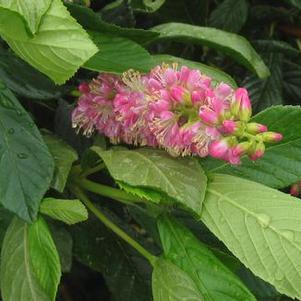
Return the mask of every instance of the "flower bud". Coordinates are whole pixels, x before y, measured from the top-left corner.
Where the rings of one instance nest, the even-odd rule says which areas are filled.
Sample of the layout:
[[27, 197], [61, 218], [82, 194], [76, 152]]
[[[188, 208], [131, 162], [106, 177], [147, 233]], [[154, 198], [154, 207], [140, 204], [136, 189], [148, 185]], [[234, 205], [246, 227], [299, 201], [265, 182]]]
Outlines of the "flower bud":
[[209, 125], [216, 125], [218, 122], [218, 116], [215, 111], [211, 110], [210, 109], [205, 107], [201, 107], [199, 111], [199, 116], [202, 120], [204, 122]]
[[175, 86], [171, 88], [170, 91], [172, 98], [178, 102], [182, 102], [183, 100], [184, 93], [184, 89], [182, 87], [178, 86]]
[[250, 149], [252, 145], [252, 143], [248, 141], [244, 141], [246, 142], [242, 142], [238, 144], [238, 145], [233, 148], [233, 154], [236, 156], [241, 156], [247, 153]]
[[88, 93], [90, 92], [90, 88], [88, 83], [81, 83], [78, 87], [79, 92], [83, 93], [81, 94]]
[[282, 134], [274, 132], [265, 132], [259, 135], [261, 136], [263, 141], [266, 142], [270, 143], [277, 142], [281, 141], [283, 138]]
[[222, 126], [221, 130], [226, 134], [228, 134], [241, 135], [243, 132], [243, 127], [241, 123], [242, 122], [230, 120], [224, 120]]
[[227, 138], [223, 138], [225, 139], [217, 140], [216, 140], [210, 143], [209, 148], [209, 155], [213, 157], [213, 158], [217, 158], [222, 159], [226, 154], [230, 148], [230, 140]]
[[300, 187], [299, 183], [296, 183], [292, 185], [290, 189], [290, 193], [291, 195], [296, 197], [299, 196], [300, 192]]
[[235, 94], [238, 99], [240, 99], [240, 103], [239, 112], [238, 114], [241, 121], [246, 121], [246, 122], [250, 119], [252, 112], [251, 103], [248, 94], [247, 90], [243, 88], [240, 88], [236, 90]]
[[265, 151], [265, 146], [263, 142], [258, 142], [254, 148], [250, 153], [249, 151], [249, 157], [250, 159], [255, 161], [256, 160], [262, 157]]
[[264, 125], [257, 123], [253, 122], [246, 124], [246, 129], [248, 133], [252, 134], [256, 134], [265, 132], [267, 131], [267, 127]]

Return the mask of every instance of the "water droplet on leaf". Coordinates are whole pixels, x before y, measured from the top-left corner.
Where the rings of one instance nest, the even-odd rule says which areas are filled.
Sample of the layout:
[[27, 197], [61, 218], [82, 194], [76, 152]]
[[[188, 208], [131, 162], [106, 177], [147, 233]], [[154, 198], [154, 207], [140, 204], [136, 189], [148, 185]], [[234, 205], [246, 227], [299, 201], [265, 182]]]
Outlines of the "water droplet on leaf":
[[295, 236], [293, 231], [288, 230], [285, 230], [281, 231], [281, 234], [290, 241], [293, 241], [295, 237], [293, 236]]

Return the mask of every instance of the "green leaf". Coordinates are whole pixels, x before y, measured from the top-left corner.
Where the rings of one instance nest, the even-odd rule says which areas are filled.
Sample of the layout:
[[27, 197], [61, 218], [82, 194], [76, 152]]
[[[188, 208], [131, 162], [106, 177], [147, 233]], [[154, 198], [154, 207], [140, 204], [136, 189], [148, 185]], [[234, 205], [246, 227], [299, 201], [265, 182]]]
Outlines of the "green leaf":
[[301, 95], [301, 69], [300, 64], [295, 63], [285, 59], [284, 63], [285, 67], [283, 71], [283, 86], [286, 97], [287, 98], [289, 98], [292, 102], [296, 103], [300, 103]]
[[267, 125], [269, 130], [282, 133], [283, 137], [283, 141], [273, 144], [267, 144], [264, 157], [255, 162], [247, 158], [242, 158], [242, 164], [238, 166], [231, 166], [230, 164], [216, 160], [205, 160], [201, 161], [203, 166], [207, 171], [212, 172], [225, 173], [242, 177], [276, 188], [283, 188], [300, 180], [301, 176], [301, 111], [300, 107], [286, 106], [275, 106], [265, 110], [253, 117], [252, 121], [258, 122]]
[[132, 186], [137, 186], [140, 188], [149, 188], [164, 193], [178, 202], [197, 213], [201, 213], [202, 203], [204, 198], [207, 180], [206, 176], [202, 169], [196, 160], [192, 158], [173, 158], [164, 151], [148, 148], [141, 148], [133, 150], [129, 150], [124, 148], [114, 148], [105, 152], [96, 146], [91, 148], [100, 155], [107, 167], [110, 173], [115, 180], [120, 181]]
[[30, 226], [16, 217], [10, 225], [4, 239], [1, 255], [1, 290], [3, 301], [54, 301], [57, 287], [60, 277], [60, 270], [59, 259], [53, 242], [51, 236], [45, 223], [42, 219], [38, 219], [35, 223]]
[[198, 289], [192, 279], [183, 271], [175, 265], [169, 261], [162, 259], [158, 259], [154, 267], [152, 279], [152, 285], [153, 295], [154, 301], [194, 301], [200, 301], [204, 300]]
[[141, 29], [133, 28], [128, 28], [120, 27], [116, 25], [107, 23], [102, 19], [100, 15], [94, 12], [90, 9], [86, 7], [74, 4], [68, 3], [67, 6], [69, 10], [73, 16], [85, 28], [90, 30], [99, 32], [103, 34], [108, 35], [127, 38], [142, 44], [151, 40], [159, 36], [159, 33], [153, 31]]
[[5, 24], [5, 29], [2, 25], [2, 37], [19, 56], [37, 69], [48, 76], [58, 84], [62, 84], [72, 76], [82, 64], [86, 62], [90, 57], [99, 50], [90, 39], [88, 35], [82, 28], [70, 15], [60, 0], [53, 0], [47, 12], [44, 16], [38, 31], [34, 37], [27, 34], [23, 27], [22, 22], [12, 15], [8, 16], [7, 12], [0, 9], [0, 24]]
[[60, 226], [62, 225], [50, 224], [50, 228], [53, 238], [55, 244], [59, 255], [62, 272], [65, 273], [70, 272], [72, 267], [73, 253], [72, 254], [73, 240], [71, 235], [64, 227]]
[[[70, 227], [70, 230], [73, 237], [74, 245], [74, 254], [77, 260], [102, 274], [111, 292], [113, 301], [151, 301], [150, 278], [151, 269], [146, 261], [135, 253], [132, 247], [126, 243], [117, 236], [109, 229], [92, 216], [91, 216], [87, 222]], [[113, 214], [108, 217], [121, 227], [133, 237], [137, 238], [135, 234], [128, 226]], [[106, 214], [108, 215], [107, 209]]]
[[288, 57], [296, 58], [300, 55], [300, 51], [297, 49], [293, 47], [288, 43], [280, 40], [274, 40], [269, 39], [265, 40], [256, 40], [252, 42], [252, 45], [258, 50], [267, 54], [274, 53], [281, 53], [285, 55]]
[[31, 34], [35, 34], [37, 32], [42, 18], [48, 9], [52, 1], [50, 0], [0, 0], [0, 7], [13, 11], [17, 13], [24, 18], [27, 26], [31, 33]]
[[274, 105], [278, 105], [283, 103], [283, 77], [282, 73], [283, 65], [283, 55], [278, 53], [270, 53], [264, 56], [266, 62], [271, 72], [271, 76], [266, 79], [261, 80], [253, 76], [245, 80], [242, 85], [248, 89], [252, 103], [252, 107], [255, 112], [260, 111], [270, 106]]
[[43, 137], [45, 142], [48, 147], [50, 152], [53, 157], [55, 164], [55, 168], [51, 186], [53, 188], [60, 192], [63, 192], [72, 166], [73, 162], [77, 160], [78, 156], [75, 150], [61, 139], [53, 135], [49, 134], [45, 134]]
[[132, 186], [120, 181], [117, 181], [117, 183], [121, 189], [125, 190], [127, 192], [137, 196], [144, 199], [155, 202], [156, 203], [160, 203], [161, 200], [164, 199], [164, 195], [163, 197], [162, 194], [157, 191], [151, 189], [143, 188]]
[[60, 259], [59, 258], [56, 247], [46, 223], [40, 216], [32, 225], [28, 226], [28, 237], [23, 239], [28, 239], [29, 252], [30, 256], [29, 262], [24, 264], [32, 264], [33, 272], [36, 277], [38, 282], [43, 290], [50, 298], [50, 300], [55, 300], [57, 289], [60, 281], [61, 273]]
[[152, 13], [158, 10], [165, 2], [165, 0], [132, 0], [131, 3], [132, 6], [135, 11], [139, 12], [148, 13]]
[[139, 71], [146, 72], [152, 68], [153, 64], [151, 55], [141, 46], [133, 41], [126, 38], [120, 37], [108, 36], [94, 32], [90, 32], [92, 38], [96, 45], [100, 45], [99, 46], [101, 50], [92, 57], [89, 61], [85, 63], [83, 67], [87, 69], [100, 72], [104, 72], [121, 73], [126, 71], [132, 68]]
[[174, 219], [165, 216], [159, 219], [158, 224], [161, 239], [165, 256], [174, 264], [187, 273], [197, 286], [205, 301], [210, 301], [229, 300], [235, 301], [239, 300], [244, 301], [251, 300], [256, 301], [255, 297], [250, 293], [237, 276], [230, 271], [210, 250], [207, 246], [202, 243], [186, 228]]
[[239, 32], [245, 23], [247, 19], [248, 15], [248, 2], [245, 0], [225, 0], [220, 4], [211, 12], [209, 21], [209, 25], [217, 28], [232, 32]]
[[153, 27], [152, 30], [159, 32], [160, 36], [157, 40], [165, 39], [172, 40], [182, 41], [184, 42], [189, 41], [214, 48], [221, 51], [226, 54], [230, 55], [231, 57], [257, 74], [258, 77], [265, 78], [269, 76], [269, 70], [260, 57], [248, 41], [244, 37], [213, 28], [205, 27], [200, 27], [187, 24], [177, 23], [167, 23]]
[[40, 202], [44, 194], [48, 188], [52, 177], [54, 166], [52, 158], [38, 130], [29, 116], [11, 92], [0, 81], [0, 144], [2, 147], [0, 149], [0, 203], [7, 209], [15, 213], [23, 219], [29, 222], [33, 221], [36, 217]]
[[225, 82], [235, 88], [237, 85], [235, 81], [231, 76], [219, 69], [203, 64], [199, 62], [192, 61], [177, 57], [176, 57], [169, 55], [152, 55], [153, 60], [156, 66], [164, 62], [165, 63], [172, 63], [176, 62], [180, 64], [180, 65], [184, 65], [187, 66], [191, 68], [198, 69], [203, 73], [213, 78], [213, 83]]
[[300, 9], [301, 9], [301, 0], [285, 0], [286, 2]]
[[87, 210], [83, 204], [77, 199], [71, 200], [60, 199], [50, 198], [45, 198], [42, 202], [40, 208], [40, 212], [53, 218], [61, 221], [69, 225], [84, 221], [88, 219], [88, 214]]
[[32, 99], [42, 100], [55, 99], [60, 98], [63, 93], [66, 89], [61, 87], [56, 86], [50, 79], [10, 52], [2, 50], [0, 50], [0, 79], [15, 93], [20, 96]]
[[230, 251], [256, 275], [275, 286], [278, 291], [293, 298], [301, 298], [301, 272], [300, 267], [301, 245], [301, 204], [299, 200], [286, 194], [254, 182], [227, 175], [215, 174], [209, 183], [202, 213], [200, 217], [206, 225], [219, 239], [223, 241]]

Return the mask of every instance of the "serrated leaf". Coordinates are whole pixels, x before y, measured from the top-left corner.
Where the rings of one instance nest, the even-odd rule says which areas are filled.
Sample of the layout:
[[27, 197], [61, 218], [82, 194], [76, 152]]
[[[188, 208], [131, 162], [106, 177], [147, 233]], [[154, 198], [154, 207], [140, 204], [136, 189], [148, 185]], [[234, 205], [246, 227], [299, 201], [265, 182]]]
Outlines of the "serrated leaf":
[[96, 146], [91, 149], [98, 153], [103, 160], [112, 176], [115, 180], [120, 181], [132, 186], [136, 186], [140, 188], [149, 188], [164, 193], [171, 198], [197, 213], [201, 212], [202, 202], [205, 192], [207, 179], [205, 174], [197, 161], [193, 158], [173, 158], [164, 151], [148, 148], [142, 148], [133, 150], [129, 150], [124, 148], [113, 148], [105, 152]]
[[164, 196], [157, 191], [150, 189], [145, 188], [141, 188], [129, 185], [123, 182], [119, 181], [117, 181], [117, 183], [121, 189], [125, 190], [127, 192], [137, 196], [144, 199], [151, 201], [155, 203], [159, 203], [163, 198], [164, 200]]
[[166, 23], [153, 27], [152, 30], [159, 32], [160, 36], [156, 40], [166, 39], [170, 40], [185, 41], [193, 42], [199, 44], [208, 46], [221, 51], [224, 53], [229, 55], [238, 62], [245, 66], [249, 69], [256, 73], [259, 78], [265, 78], [269, 76], [269, 70], [260, 57], [248, 41], [244, 37], [213, 28], [196, 26], [180, 23]]
[[156, 65], [163, 63], [179, 63], [180, 65], [184, 65], [189, 67], [191, 68], [198, 69], [203, 73], [213, 78], [213, 83], [225, 82], [235, 88], [237, 85], [235, 81], [231, 76], [219, 69], [203, 64], [199, 62], [192, 61], [169, 55], [152, 55], [153, 60]]
[[70, 3], [66, 4], [73, 17], [85, 28], [93, 31], [97, 31], [103, 34], [114, 36], [127, 38], [142, 44], [151, 40], [160, 35], [158, 33], [153, 31], [141, 29], [133, 28], [126, 28], [105, 22], [101, 17], [100, 14], [95, 13], [93, 10], [86, 7]]
[[73, 162], [77, 160], [78, 156], [75, 150], [61, 139], [53, 135], [49, 134], [44, 134], [43, 138], [45, 142], [48, 147], [50, 152], [53, 157], [55, 163], [55, 167], [51, 185], [51, 187], [55, 189], [60, 192], [63, 192], [72, 166]]
[[42, 100], [55, 99], [60, 98], [63, 93], [65, 92], [66, 88], [59, 87], [54, 84], [50, 79], [10, 52], [2, 50], [0, 50], [0, 79], [15, 93], [20, 96], [32, 99]]
[[[90, 39], [88, 35], [82, 28], [70, 15], [60, 0], [53, 0], [47, 12], [44, 16], [38, 31], [34, 36], [28, 35], [23, 27], [22, 22], [13, 15], [8, 16], [6, 11], [0, 11], [0, 23], [5, 25], [2, 29], [1, 33], [3, 38], [15, 52], [19, 56], [40, 71], [48, 76], [58, 84], [62, 84], [74, 74], [80, 66], [84, 63], [94, 54], [99, 50]], [[8, 18], [9, 23], [5, 24]]]
[[59, 259], [47, 228], [44, 222], [40, 219], [30, 226], [18, 218], [14, 218], [7, 231], [4, 240], [1, 255], [1, 292], [3, 301], [54, 301], [54, 297], [60, 276]]
[[19, 14], [19, 15], [23, 17], [26, 24], [32, 35], [37, 32], [42, 18], [48, 9], [52, 1], [50, 0], [0, 0], [0, 7], [2, 7], [15, 12]]
[[152, 281], [152, 285], [153, 295], [154, 301], [202, 301], [204, 300], [198, 289], [195, 284], [189, 276], [183, 271], [175, 265], [169, 261], [162, 259], [158, 259], [155, 264], [153, 272]]
[[247, 0], [225, 0], [220, 4], [211, 12], [209, 21], [209, 25], [213, 27], [219, 28], [227, 31], [234, 32], [239, 32], [245, 23], [247, 19], [248, 15], [248, 8], [249, 6]]
[[100, 34], [96, 32], [90, 32], [92, 38], [96, 45], [99, 45], [100, 49], [101, 50], [85, 63], [83, 67], [90, 70], [101, 72], [122, 73], [132, 68], [139, 71], [146, 72], [150, 70], [153, 65], [152, 58], [150, 54], [141, 46], [133, 41], [126, 38], [121, 37], [117, 37], [106, 35]]
[[290, 106], [275, 106], [265, 110], [253, 117], [252, 121], [264, 124], [268, 126], [269, 130], [282, 133], [283, 137], [283, 141], [273, 144], [267, 144], [265, 153], [263, 157], [254, 163], [248, 158], [242, 158], [242, 164], [238, 166], [231, 166], [230, 164], [217, 160], [206, 159], [201, 161], [204, 168], [208, 171], [235, 175], [261, 183], [274, 188], [283, 188], [300, 180], [301, 176], [301, 108]]
[[[77, 260], [94, 270], [100, 272], [103, 276], [109, 288], [112, 295], [112, 300], [117, 301], [151, 301], [150, 278], [151, 269], [145, 259], [138, 256], [131, 246], [126, 243], [117, 236], [109, 229], [92, 216], [91, 216], [87, 222], [76, 225], [70, 228], [74, 243], [74, 254]], [[136, 238], [133, 232], [127, 225], [113, 214], [105, 210], [105, 214], [131, 236]]]
[[51, 180], [54, 167], [53, 160], [38, 130], [28, 114], [19, 103], [12, 93], [0, 81], [0, 143], [2, 147], [0, 149], [0, 203], [7, 209], [13, 212], [26, 221], [32, 222], [36, 217], [40, 202], [48, 188]]
[[283, 103], [283, 77], [282, 73], [283, 63], [283, 55], [279, 53], [270, 53], [264, 56], [266, 63], [269, 68], [271, 72], [271, 76], [263, 80], [259, 79], [254, 76], [248, 78], [244, 81], [242, 85], [248, 89], [249, 93], [252, 103], [252, 107], [255, 112], [258, 112], [270, 106], [274, 105], [278, 105]]
[[40, 212], [53, 218], [61, 221], [65, 223], [70, 225], [87, 220], [88, 217], [88, 213], [86, 208], [80, 201], [76, 199], [72, 200], [59, 199], [51, 198], [45, 198], [42, 202], [40, 208]]
[[301, 251], [301, 204], [299, 200], [286, 194], [254, 182], [227, 175], [215, 174], [209, 183], [201, 219], [206, 225], [219, 239], [223, 241], [230, 251], [256, 275], [275, 286], [278, 291], [293, 298], [301, 298], [301, 265], [300, 261]]
[[285, 55], [287, 56], [285, 57], [290, 57], [294, 58], [300, 55], [300, 51], [293, 47], [288, 43], [280, 40], [274, 40], [269, 39], [265, 40], [256, 40], [251, 43], [254, 47], [262, 52], [267, 53], [281, 53]]
[[249, 300], [256, 301], [255, 297], [248, 290], [236, 275], [231, 272], [210, 250], [207, 246], [202, 243], [186, 228], [171, 217], [164, 216], [159, 219], [158, 224], [161, 240], [163, 246], [165, 257], [182, 270], [187, 273], [197, 286], [205, 301], [217, 301], [221, 300], [234, 301], [240, 300], [245, 301]]
[[[30, 259], [26, 264], [32, 264], [33, 272], [39, 284], [43, 290], [50, 298], [50, 300], [55, 300], [56, 295], [61, 275], [61, 269], [59, 256], [57, 252], [56, 247], [46, 223], [41, 216], [35, 222], [28, 227], [28, 238], [23, 237], [28, 240], [29, 251]], [[15, 286], [14, 289], [18, 289]]]
[[299, 0], [285, 0], [286, 2], [300, 9], [301, 9], [301, 1]]

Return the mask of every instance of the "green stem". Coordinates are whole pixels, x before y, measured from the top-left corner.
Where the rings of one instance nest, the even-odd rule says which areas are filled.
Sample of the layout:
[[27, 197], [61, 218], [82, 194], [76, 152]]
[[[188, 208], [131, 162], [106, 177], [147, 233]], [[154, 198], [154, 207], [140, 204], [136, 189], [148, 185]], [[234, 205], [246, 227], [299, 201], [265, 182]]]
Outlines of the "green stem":
[[110, 229], [117, 235], [125, 241], [135, 249], [149, 261], [153, 267], [156, 260], [158, 258], [147, 251], [147, 250], [136, 241], [133, 239], [125, 232], [111, 221], [96, 207], [94, 205], [80, 188], [72, 186], [71, 187], [72, 192], [86, 205], [86, 206], [102, 223]]
[[93, 181], [83, 178], [77, 178], [76, 180], [75, 178], [75, 183], [85, 190], [104, 196], [108, 197], [115, 200], [120, 201], [124, 203], [129, 204], [133, 203], [140, 202], [136, 197], [126, 192], [119, 189], [115, 188], [105, 185], [93, 182]]
[[99, 164], [94, 167], [88, 169], [84, 171], [81, 175], [82, 177], [86, 177], [99, 171], [105, 168], [105, 164], [103, 163], [101, 163]]

